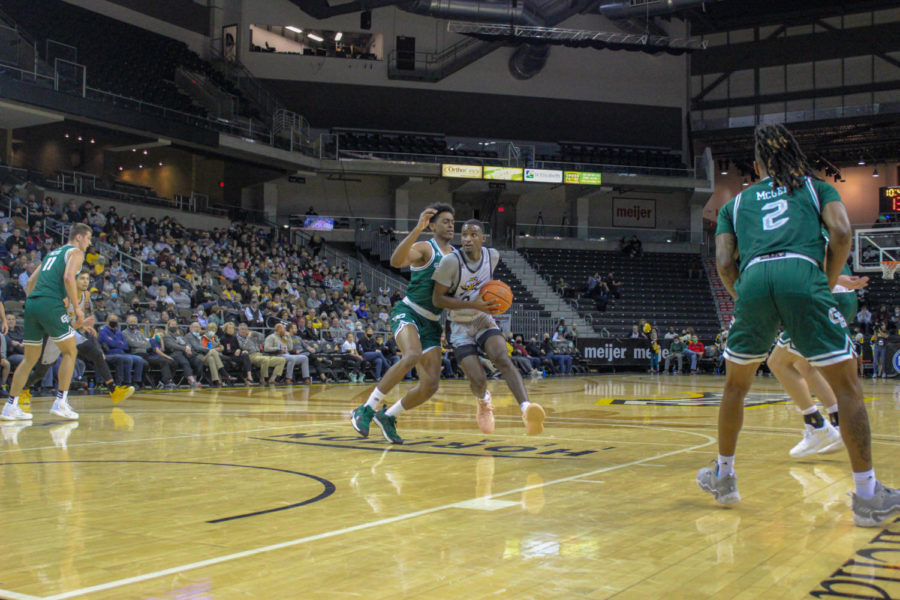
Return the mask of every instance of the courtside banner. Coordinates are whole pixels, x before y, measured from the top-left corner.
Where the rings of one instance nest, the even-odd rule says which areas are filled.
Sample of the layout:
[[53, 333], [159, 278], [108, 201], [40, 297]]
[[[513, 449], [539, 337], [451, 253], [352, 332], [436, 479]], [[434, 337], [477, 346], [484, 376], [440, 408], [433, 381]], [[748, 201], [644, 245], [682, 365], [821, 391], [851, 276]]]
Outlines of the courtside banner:
[[523, 168], [505, 167], [485, 166], [483, 176], [484, 180], [517, 181], [523, 181]]
[[563, 172], [559, 170], [533, 169], [525, 169], [524, 174], [524, 179], [526, 182], [543, 183], [562, 183], [563, 179]]
[[564, 182], [567, 184], [592, 185], [602, 185], [602, 177], [601, 173], [597, 172], [566, 171], [564, 175]]
[[475, 165], [442, 164], [442, 177], [453, 178], [481, 179], [483, 174], [483, 167]]
[[[576, 341], [576, 351], [590, 366], [635, 367], [649, 368], [650, 360], [650, 343], [648, 339], [578, 337]], [[668, 353], [668, 349], [662, 349], [661, 357], [662, 361]]]
[[625, 227], [656, 228], [656, 199], [650, 199], [618, 198], [613, 198], [612, 209], [612, 222], [614, 227]]

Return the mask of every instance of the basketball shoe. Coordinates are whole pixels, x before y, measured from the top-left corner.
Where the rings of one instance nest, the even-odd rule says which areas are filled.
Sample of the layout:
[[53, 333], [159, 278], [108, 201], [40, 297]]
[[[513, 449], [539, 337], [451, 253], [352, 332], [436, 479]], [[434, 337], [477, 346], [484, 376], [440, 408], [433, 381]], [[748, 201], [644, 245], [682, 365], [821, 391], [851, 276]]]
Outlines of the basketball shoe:
[[386, 414], [386, 410], [383, 409], [373, 416], [374, 421], [381, 429], [383, 435], [387, 441], [396, 444], [403, 444], [403, 440], [398, 434], [396, 430], [396, 417], [393, 417]]
[[49, 413], [63, 418], [72, 420], [76, 420], [79, 418], [79, 414], [74, 411], [70, 406], [67, 401], [57, 398], [51, 408]]
[[702, 490], [711, 494], [719, 503], [728, 504], [740, 501], [740, 495], [737, 489], [736, 474], [733, 473], [721, 478], [718, 477], [718, 464], [715, 459], [710, 462], [709, 466], [699, 469], [696, 478], [698, 484]]
[[131, 386], [116, 385], [114, 389], [109, 393], [109, 395], [115, 405], [123, 401], [129, 397], [135, 392], [135, 388]]
[[370, 424], [375, 414], [375, 411], [367, 405], [364, 404], [351, 411], [350, 422], [353, 427], [362, 437], [367, 438], [369, 434]]
[[833, 442], [829, 445], [824, 447], [817, 452], [820, 454], [827, 454], [837, 452], [845, 448], [842, 438], [840, 436], [840, 430], [839, 426], [833, 427], [838, 434], [838, 438]]
[[3, 407], [2, 412], [0, 412], [0, 419], [7, 421], [32, 420], [33, 415], [24, 411], [16, 404], [14, 405], [7, 402]]
[[789, 451], [790, 457], [799, 458], [811, 455], [819, 452], [837, 442], [841, 442], [841, 437], [839, 432], [826, 420], [821, 428], [814, 428], [809, 424], [804, 424], [804, 430], [803, 439]]
[[543, 430], [543, 423], [546, 417], [545, 411], [539, 404], [533, 403], [529, 403], [523, 414], [523, 420], [526, 427], [526, 431], [528, 435], [535, 435], [540, 434]]
[[860, 497], [856, 493], [852, 493], [852, 508], [855, 525], [862, 527], [875, 527], [889, 517], [900, 512], [900, 490], [888, 488], [880, 482], [876, 482], [874, 496], [868, 499]]

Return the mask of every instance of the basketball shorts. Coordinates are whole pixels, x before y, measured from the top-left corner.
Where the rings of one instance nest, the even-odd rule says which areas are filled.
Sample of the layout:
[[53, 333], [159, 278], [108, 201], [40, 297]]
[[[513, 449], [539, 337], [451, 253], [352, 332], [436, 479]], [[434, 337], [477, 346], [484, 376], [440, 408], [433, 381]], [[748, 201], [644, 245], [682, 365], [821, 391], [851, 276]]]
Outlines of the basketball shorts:
[[54, 298], [46, 297], [30, 297], [26, 299], [24, 310], [24, 335], [23, 344], [28, 345], [42, 345], [42, 341], [45, 335], [55, 342], [62, 341], [76, 335], [71, 326], [69, 317], [62, 301]]
[[[848, 324], [854, 320], [858, 309], [858, 301], [856, 291], [846, 292], [833, 293], [837, 308]], [[778, 345], [794, 353], [802, 356], [793, 344], [789, 335], [783, 330], [777, 341]]]
[[786, 258], [758, 263], [747, 268], [740, 276], [735, 287], [738, 297], [735, 305], [734, 322], [730, 330], [724, 356], [727, 360], [740, 364], [747, 364], [764, 360], [768, 354], [779, 326], [783, 325], [793, 347], [814, 366], [825, 366], [856, 358], [846, 321], [839, 310], [834, 296], [829, 289], [824, 272], [813, 262], [796, 258]]
[[423, 352], [436, 348], [440, 349], [442, 332], [440, 322], [431, 320], [418, 314], [414, 309], [399, 301], [392, 309], [390, 320], [391, 331], [395, 339], [400, 331], [407, 326], [414, 326], [417, 330]]
[[477, 354], [478, 346], [483, 349], [485, 341], [493, 336], [503, 335], [496, 322], [492, 316], [486, 313], [481, 313], [471, 322], [462, 323], [450, 322], [450, 333], [449, 340], [458, 361], [468, 356]]

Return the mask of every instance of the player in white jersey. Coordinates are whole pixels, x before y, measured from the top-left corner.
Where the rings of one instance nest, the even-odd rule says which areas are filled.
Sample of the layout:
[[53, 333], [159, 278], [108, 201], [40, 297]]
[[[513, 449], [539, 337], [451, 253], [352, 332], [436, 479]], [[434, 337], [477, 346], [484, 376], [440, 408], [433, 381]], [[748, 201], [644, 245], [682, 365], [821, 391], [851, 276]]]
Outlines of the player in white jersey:
[[470, 387], [478, 400], [477, 422], [483, 433], [491, 433], [494, 429], [493, 409], [484, 371], [478, 359], [478, 347], [483, 350], [500, 371], [521, 409], [527, 432], [531, 435], [541, 433], [546, 413], [541, 406], [530, 402], [521, 376], [509, 357], [503, 335], [492, 316], [472, 306], [480, 297], [482, 286], [493, 278], [493, 271], [499, 261], [499, 254], [495, 249], [482, 247], [485, 239], [481, 222], [477, 220], [470, 220], [463, 224], [461, 232], [462, 248], [444, 257], [432, 277], [434, 281], [433, 302], [436, 307], [450, 309], [450, 341], [459, 364], [470, 383]]

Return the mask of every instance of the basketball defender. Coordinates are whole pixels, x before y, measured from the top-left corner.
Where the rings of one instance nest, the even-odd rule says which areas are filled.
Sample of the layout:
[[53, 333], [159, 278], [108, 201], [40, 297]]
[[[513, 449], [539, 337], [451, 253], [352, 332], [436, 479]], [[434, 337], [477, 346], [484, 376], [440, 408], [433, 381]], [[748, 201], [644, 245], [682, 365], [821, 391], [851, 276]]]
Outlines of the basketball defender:
[[[769, 368], [785, 389], [803, 415], [804, 425], [803, 439], [791, 449], [790, 456], [800, 458], [815, 454], [825, 454], [840, 451], [844, 446], [840, 433], [838, 403], [834, 393], [820, 372], [812, 367], [793, 345], [789, 336], [783, 331], [767, 361]], [[870, 278], [853, 276], [849, 266], [844, 265], [837, 283], [832, 290], [838, 309], [843, 316], [852, 320], [857, 311], [857, 301], [856, 290], [866, 286]], [[810, 394], [811, 389], [826, 409], [828, 421], [821, 414]]]
[[545, 412], [540, 405], [529, 401], [521, 375], [510, 359], [503, 335], [492, 316], [481, 307], [481, 290], [483, 285], [493, 279], [493, 272], [499, 261], [499, 253], [495, 249], [483, 247], [484, 237], [482, 223], [477, 220], [468, 220], [461, 230], [462, 248], [445, 257], [434, 273], [433, 304], [441, 308], [450, 309], [450, 341], [459, 365], [465, 374], [478, 401], [476, 419], [482, 432], [491, 433], [494, 429], [493, 407], [484, 371], [478, 359], [479, 346], [500, 371], [521, 409], [528, 435], [542, 433]]
[[[386, 440], [401, 445], [403, 441], [396, 431], [396, 420], [399, 415], [427, 401], [438, 390], [441, 370], [441, 332], [440, 317], [442, 310], [432, 303], [433, 273], [444, 257], [453, 251], [451, 243], [454, 232], [454, 211], [451, 205], [439, 203], [427, 208], [421, 213], [417, 225], [400, 243], [391, 256], [391, 265], [398, 269], [410, 266], [411, 274], [405, 297], [392, 308], [390, 323], [393, 335], [403, 355], [383, 376], [365, 403], [351, 412], [350, 423], [362, 437], [367, 437], [373, 420], [381, 429]], [[378, 410], [385, 395], [398, 384], [409, 371], [415, 366], [420, 382], [390, 408]], [[417, 241], [420, 235], [429, 227], [434, 235], [430, 241]]]
[[[849, 455], [856, 490], [851, 505], [855, 524], [872, 528], [900, 510], [900, 493], [881, 484], [875, 477], [871, 452], [871, 434], [856, 367], [856, 358], [847, 326], [831, 292], [850, 253], [851, 229], [847, 214], [835, 188], [815, 178], [795, 139], [783, 125], [759, 125], [755, 131], [756, 166], [762, 180], [735, 196], [719, 212], [716, 242], [717, 271], [735, 302], [735, 317], [724, 353], [728, 366], [718, 422], [719, 458], [697, 472], [697, 484], [722, 504], [740, 501], [734, 464], [737, 441], [743, 421], [743, 403], [759, 364], [766, 356], [779, 326], [782, 322], [795, 347], [811, 365], [819, 368], [837, 397], [843, 439]], [[823, 223], [831, 239], [827, 245], [822, 233]], [[737, 270], [736, 249], [743, 269]]]
[[86, 249], [91, 245], [92, 231], [88, 225], [77, 223], [71, 226], [68, 243], [48, 254], [29, 278], [26, 285], [26, 300], [24, 310], [24, 358], [14, 373], [10, 389], [10, 397], [0, 414], [2, 420], [32, 420], [32, 415], [23, 411], [18, 405], [18, 399], [30, 372], [41, 358], [43, 338], [47, 336], [58, 346], [62, 356], [58, 373], [58, 390], [56, 399], [50, 410], [51, 414], [67, 419], [76, 420], [78, 416], [69, 405], [67, 399], [75, 364], [77, 352], [75, 337], [63, 300], [67, 299], [74, 308], [76, 320], [79, 324], [85, 321], [84, 312], [79, 304], [75, 278], [82, 266]]

